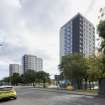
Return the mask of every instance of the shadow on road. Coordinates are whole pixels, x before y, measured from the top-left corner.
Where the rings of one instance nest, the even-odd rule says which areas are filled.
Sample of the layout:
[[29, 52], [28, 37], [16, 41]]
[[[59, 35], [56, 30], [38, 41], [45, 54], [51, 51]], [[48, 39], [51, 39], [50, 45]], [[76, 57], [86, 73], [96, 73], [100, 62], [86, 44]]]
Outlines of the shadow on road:
[[9, 99], [8, 98], [0, 100], [0, 103], [4, 103], [15, 100], [13, 99]]
[[11, 101], [10, 99], [2, 99], [1, 101], [0, 99], [0, 103]]

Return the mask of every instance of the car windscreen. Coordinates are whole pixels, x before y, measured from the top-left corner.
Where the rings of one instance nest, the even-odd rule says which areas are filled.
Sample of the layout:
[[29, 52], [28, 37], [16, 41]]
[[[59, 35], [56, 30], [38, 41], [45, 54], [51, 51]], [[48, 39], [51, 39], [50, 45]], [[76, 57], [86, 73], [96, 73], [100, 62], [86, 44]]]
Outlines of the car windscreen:
[[3, 87], [5, 88], [0, 88], [0, 91], [8, 91], [12, 90], [12, 87]]

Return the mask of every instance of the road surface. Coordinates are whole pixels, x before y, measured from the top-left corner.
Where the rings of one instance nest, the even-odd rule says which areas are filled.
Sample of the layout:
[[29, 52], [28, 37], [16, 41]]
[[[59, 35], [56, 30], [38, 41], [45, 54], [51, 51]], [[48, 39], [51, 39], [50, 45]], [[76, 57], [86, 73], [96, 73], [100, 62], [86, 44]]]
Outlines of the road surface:
[[103, 98], [96, 97], [92, 96], [78, 95], [69, 94], [60, 92], [53, 92], [43, 91], [38, 89], [30, 88], [18, 88], [16, 89], [17, 91], [18, 98], [15, 100], [6, 101], [1, 103], [0, 104], [1, 105], [105, 105], [105, 99]]

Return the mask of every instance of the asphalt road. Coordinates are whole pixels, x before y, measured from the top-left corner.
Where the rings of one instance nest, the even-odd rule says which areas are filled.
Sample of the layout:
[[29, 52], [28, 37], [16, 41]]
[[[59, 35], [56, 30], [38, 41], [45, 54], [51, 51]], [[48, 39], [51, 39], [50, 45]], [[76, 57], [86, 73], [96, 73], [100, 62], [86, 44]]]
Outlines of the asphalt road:
[[52, 92], [44, 91], [36, 89], [30, 88], [18, 88], [16, 89], [17, 91], [18, 98], [15, 100], [11, 100], [0, 103], [0, 105], [105, 105], [105, 99], [103, 98], [96, 97], [92, 96], [78, 95], [69, 94], [60, 92]]

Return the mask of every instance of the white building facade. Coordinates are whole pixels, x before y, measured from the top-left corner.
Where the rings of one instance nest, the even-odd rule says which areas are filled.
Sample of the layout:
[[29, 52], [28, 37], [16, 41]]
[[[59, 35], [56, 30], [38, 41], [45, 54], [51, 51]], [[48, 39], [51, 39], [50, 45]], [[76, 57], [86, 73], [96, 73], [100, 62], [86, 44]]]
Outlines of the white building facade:
[[43, 66], [43, 62], [42, 58], [37, 58], [37, 71], [42, 71]]
[[18, 64], [9, 64], [9, 76], [11, 76], [15, 73], [19, 73], [20, 75], [23, 74], [22, 66]]
[[37, 58], [37, 56], [31, 55], [24, 55], [22, 59], [23, 69], [24, 73], [28, 71], [28, 70], [41, 71], [43, 70], [43, 60], [41, 58]]

